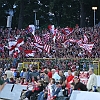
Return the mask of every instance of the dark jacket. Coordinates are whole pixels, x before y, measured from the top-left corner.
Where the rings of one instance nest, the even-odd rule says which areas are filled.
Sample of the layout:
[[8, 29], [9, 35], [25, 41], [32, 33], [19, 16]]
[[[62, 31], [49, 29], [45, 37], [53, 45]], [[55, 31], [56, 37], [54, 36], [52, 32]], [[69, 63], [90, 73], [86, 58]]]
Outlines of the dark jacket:
[[84, 83], [79, 82], [75, 84], [74, 89], [75, 90], [87, 91], [86, 85], [82, 84]]

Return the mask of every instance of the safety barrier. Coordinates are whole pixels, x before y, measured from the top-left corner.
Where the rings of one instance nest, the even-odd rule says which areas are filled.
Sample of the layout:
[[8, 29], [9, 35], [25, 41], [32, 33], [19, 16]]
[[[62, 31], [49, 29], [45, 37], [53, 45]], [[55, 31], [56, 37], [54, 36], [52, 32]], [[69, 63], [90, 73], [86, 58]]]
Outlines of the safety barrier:
[[[37, 66], [37, 69], [46, 67], [55, 68], [59, 67], [60, 69], [69, 70], [67, 69], [72, 68], [74, 71], [74, 67], [77, 66], [77, 70], [81, 70], [80, 71], [84, 70], [88, 71], [89, 67], [93, 67], [94, 69], [95, 74], [100, 75], [100, 58], [95, 59], [89, 58], [90, 59], [86, 58], [80, 58], [82, 59], [78, 58], [72, 58], [74, 59], [68, 58], [21, 58], [23, 59], [18, 59], [18, 66], [21, 66], [18, 68], [21, 68], [29, 66], [30, 64], [35, 66], [36, 68]], [[0, 67], [3, 67], [4, 69], [5, 65], [10, 64], [12, 63], [13, 59], [9, 59], [9, 58], [7, 59], [0, 59]]]

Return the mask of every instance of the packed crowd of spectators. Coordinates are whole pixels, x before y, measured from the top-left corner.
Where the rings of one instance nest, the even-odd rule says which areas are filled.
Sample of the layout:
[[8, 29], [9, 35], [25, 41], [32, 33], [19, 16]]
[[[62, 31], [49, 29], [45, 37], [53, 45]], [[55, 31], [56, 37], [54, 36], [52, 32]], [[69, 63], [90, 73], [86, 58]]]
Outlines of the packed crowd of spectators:
[[10, 68], [8, 68], [4, 70], [1, 67], [0, 72], [0, 85], [2, 80], [5, 84], [17, 84], [27, 86], [27, 89], [22, 92], [21, 96], [21, 100], [69, 100], [70, 97], [73, 90], [86, 91], [98, 92], [97, 91], [97, 80], [95, 74], [93, 72], [93, 68], [90, 68], [89, 70], [89, 74], [87, 74], [88, 80], [87, 85], [82, 83], [80, 79], [80, 73], [79, 71], [75, 71], [72, 73], [71, 69], [66, 70], [68, 71], [63, 70], [51, 69], [46, 67], [46, 68], [39, 70], [38, 70], [33, 66], [35, 65], [32, 65], [27, 68], [28, 69], [24, 68], [21, 71], [15, 70], [12, 72]]
[[[51, 46], [51, 49], [49, 55], [46, 51], [40, 52], [37, 50], [34, 56], [34, 58], [44, 58], [42, 57], [51, 58], [78, 58], [76, 57], [83, 58], [99, 58], [100, 56], [100, 27], [90, 27], [80, 28], [78, 27], [73, 29], [73, 31], [70, 35], [66, 36], [63, 32], [62, 29], [64, 28], [58, 28], [60, 27], [56, 28], [58, 33], [60, 32], [62, 37], [64, 36], [64, 38], [57, 39], [56, 37], [56, 41], [54, 44], [53, 40], [53, 36], [52, 38], [53, 34], [47, 29], [43, 29], [42, 31], [38, 30], [36, 30], [35, 34], [39, 36], [40, 36], [42, 41], [45, 41], [44, 33], [45, 34], [50, 33], [50, 37], [48, 42], [47, 40], [46, 43], [47, 44]], [[6, 29], [0, 28], [0, 58], [7, 58], [12, 57], [13, 53], [12, 55], [9, 55], [9, 49], [5, 47], [9, 46], [8, 45], [8, 42], [11, 41], [15, 40], [19, 38], [23, 38], [24, 40], [24, 45], [21, 46], [20, 49], [21, 52], [19, 52], [18, 57], [19, 58], [23, 58], [25, 57], [24, 50], [35, 50], [37, 49], [33, 47], [31, 43], [34, 42], [34, 38], [33, 34], [32, 34], [25, 29], [20, 30], [16, 28], [15, 29], [11, 29], [10, 33], [8, 29]], [[72, 42], [68, 42], [67, 44], [67, 48], [63, 48], [65, 47], [62, 45], [66, 40], [71, 39], [79, 40], [85, 38], [83, 37], [84, 33], [88, 39], [88, 44], [90, 43], [94, 43], [94, 45], [92, 49], [91, 53], [90, 53], [87, 51], [79, 47], [77, 43]]]

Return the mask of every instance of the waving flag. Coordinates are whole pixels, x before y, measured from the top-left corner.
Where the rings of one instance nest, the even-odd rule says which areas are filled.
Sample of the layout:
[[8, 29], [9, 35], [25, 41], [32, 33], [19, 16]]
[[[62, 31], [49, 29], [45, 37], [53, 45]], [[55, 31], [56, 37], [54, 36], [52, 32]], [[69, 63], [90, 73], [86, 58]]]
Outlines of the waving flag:
[[24, 40], [22, 39], [18, 39], [16, 45], [18, 47], [19, 47], [24, 44]]
[[83, 43], [88, 43], [88, 39], [86, 35], [84, 33], [84, 38]]
[[79, 44], [80, 47], [86, 50], [90, 53], [91, 53], [92, 49], [94, 45], [95, 44]]
[[24, 44], [24, 40], [23, 39], [19, 39], [16, 41], [9, 41], [9, 49], [8, 47], [9, 51], [9, 55], [11, 55], [15, 49], [15, 48], [19, 48], [20, 46]]
[[67, 35], [67, 36], [71, 34], [73, 31], [73, 29], [71, 28], [67, 28], [69, 27], [63, 29], [63, 33]]
[[24, 52], [26, 57], [34, 57], [34, 56], [36, 52], [37, 51], [31, 50], [25, 50]]
[[34, 35], [35, 42], [39, 44], [43, 44], [42, 43], [40, 36]]
[[50, 33], [45, 33], [47, 34], [43, 34], [43, 37], [45, 42], [49, 41], [50, 37]]
[[43, 45], [42, 44], [34, 43], [34, 47], [37, 48], [41, 53], [43, 49]]
[[44, 50], [48, 53], [50, 53], [51, 46], [50, 46], [46, 44], [44, 46]]

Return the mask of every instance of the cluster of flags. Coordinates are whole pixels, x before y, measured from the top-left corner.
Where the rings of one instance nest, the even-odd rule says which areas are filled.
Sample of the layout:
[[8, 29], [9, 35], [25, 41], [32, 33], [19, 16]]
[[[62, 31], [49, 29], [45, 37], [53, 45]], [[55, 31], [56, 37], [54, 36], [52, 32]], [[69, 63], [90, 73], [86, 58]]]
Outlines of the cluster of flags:
[[81, 49], [82, 47], [83, 49], [88, 51], [90, 54], [94, 45], [94, 43], [88, 44], [88, 39], [86, 35], [84, 33], [84, 39], [82, 40], [83, 39], [79, 40], [71, 39], [67, 40], [63, 43], [62, 43], [65, 48], [67, 48], [67, 46], [68, 42], [77, 43]]
[[[31, 46], [35, 48], [35, 50], [24, 50], [24, 53], [26, 57], [34, 57], [34, 56], [37, 51], [42, 52], [44, 51], [45, 52], [49, 54], [51, 50], [51, 48], [52, 48], [50, 44], [46, 43], [51, 40], [50, 39], [51, 37], [55, 45], [56, 41], [60, 42], [58, 41], [62, 40], [62, 43], [65, 48], [67, 48], [68, 41], [69, 42], [77, 43], [78, 44], [80, 48], [82, 48], [86, 50], [87, 50], [90, 54], [94, 45], [93, 43], [89, 44], [88, 43], [88, 39], [86, 35], [84, 33], [84, 39], [79, 40], [71, 39], [66, 40], [66, 37], [71, 34], [73, 33], [73, 29], [68, 27], [67, 28], [63, 28], [62, 31], [62, 32], [57, 29], [55, 29], [54, 25], [49, 25], [48, 28], [50, 32], [50, 33], [48, 32], [44, 34], [43, 33], [42, 40], [40, 36], [36, 35], [35, 34], [35, 26], [33, 25], [29, 25], [27, 29], [28, 31], [28, 33], [32, 33], [33, 35], [34, 41], [30, 43], [30, 47]], [[21, 52], [20, 47], [20, 46], [24, 44], [24, 40], [22, 39], [16, 39], [18, 40], [9, 41], [9, 48], [8, 46], [9, 51], [9, 55], [10, 55], [12, 54], [14, 50], [18, 50], [18, 52]]]

